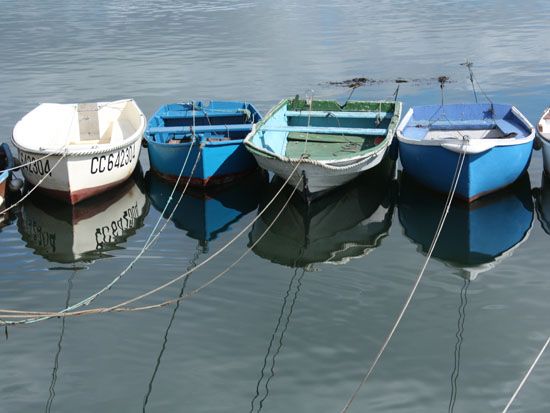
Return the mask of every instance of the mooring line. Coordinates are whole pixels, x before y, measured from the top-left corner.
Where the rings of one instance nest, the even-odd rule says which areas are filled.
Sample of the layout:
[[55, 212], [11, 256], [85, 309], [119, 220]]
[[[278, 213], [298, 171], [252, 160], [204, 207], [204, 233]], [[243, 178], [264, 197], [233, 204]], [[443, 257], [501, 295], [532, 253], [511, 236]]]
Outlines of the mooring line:
[[536, 365], [538, 363], [544, 352], [550, 343], [550, 335], [546, 341], [542, 348], [528, 370], [519, 384], [511, 398], [505, 407], [502, 411], [502, 413], [507, 413], [510, 407], [513, 403], [532, 372]]
[[[67, 309], [57, 312], [52, 312], [12, 310], [8, 310], [0, 309], [0, 325], [28, 324], [54, 317], [62, 317], [86, 315], [117, 311], [139, 311], [157, 307], [161, 307], [177, 301], [178, 299], [169, 300], [156, 305], [133, 308], [125, 308], [124, 306], [142, 299], [163, 289], [187, 276], [210, 261], [225, 250], [247, 231], [263, 214], [271, 205], [284, 189], [291, 179], [301, 163], [301, 159], [296, 164], [292, 171], [281, 187], [273, 197], [267, 204], [249, 224], [224, 246], [194, 268], [189, 270], [168, 282], [137, 297], [111, 307], [100, 307], [93, 309], [77, 311], [71, 311], [71, 309]], [[232, 264], [206, 284], [194, 290], [182, 298], [195, 294], [209, 285], [228, 271], [242, 259], [256, 244], [251, 247]], [[277, 218], [287, 205], [298, 186], [295, 186], [291, 195], [277, 216]], [[27, 318], [24, 320], [5, 320], [2, 318], [21, 318], [23, 317]]]
[[426, 259], [408, 296], [403, 307], [377, 355], [376, 356], [371, 366], [341, 411], [341, 413], [347, 412], [359, 392], [370, 376], [394, 334], [410, 303], [414, 295], [426, 269], [429, 261], [434, 250], [450, 208], [458, 183], [463, 164], [466, 156], [463, 151], [459, 156], [452, 182], [451, 188], [447, 198], [446, 203], [439, 222], [433, 239], [427, 254]]
[[[70, 306], [58, 312], [59, 313], [67, 313], [83, 306], [88, 305], [105, 292], [111, 289], [133, 266], [143, 255], [150, 247], [164, 229], [167, 224], [167, 222], [159, 231], [151, 241], [152, 235], [163, 217], [161, 213], [154, 228], [140, 251], [124, 269], [109, 283], [104, 287], [93, 294]], [[45, 313], [43, 317], [7, 322], [4, 324], [28, 324], [46, 320], [47, 319], [53, 317]], [[174, 210], [177, 208], [189, 183], [189, 180], [174, 208]], [[191, 176], [193, 173], [200, 157], [200, 151], [191, 172]], [[185, 164], [180, 171], [180, 177], [183, 172]], [[34, 312], [35, 317], [40, 314], [40, 312]], [[174, 192], [177, 185], [177, 181], [173, 189], [172, 193]], [[33, 312], [28, 313], [32, 318]]]
[[[74, 304], [59, 311], [60, 312], [68, 312], [89, 304], [99, 296], [108, 290], [122, 278], [133, 266], [150, 247], [166, 226], [166, 222], [154, 239], [151, 241], [152, 236], [154, 232], [163, 218], [163, 215], [167, 208], [178, 185], [188, 161], [189, 157], [194, 142], [193, 140], [181, 169], [168, 201], [162, 213], [157, 220], [154, 227], [139, 253], [136, 255], [123, 271], [108, 284], [97, 292]], [[25, 320], [21, 320], [9, 322], [5, 324], [26, 324], [41, 321], [52, 317], [48, 316], [38, 318], [34, 318], [44, 312], [27, 312], [32, 318]], [[187, 183], [174, 208], [174, 210], [177, 208], [187, 188], [189, 181]], [[200, 154], [200, 150], [191, 172], [191, 176], [196, 168]], [[31, 189], [19, 202], [19, 203], [30, 195]], [[46, 178], [44, 177], [33, 190]], [[53, 170], [57, 164], [51, 169]], [[11, 206], [14, 207], [17, 203]]]
[[0, 210], [0, 215], [2, 215], [19, 205], [27, 198], [41, 185], [44, 180], [48, 178], [49, 173], [50, 173], [56, 168], [63, 159], [67, 156], [67, 152], [65, 151], [60, 157], [58, 161], [53, 165], [48, 174], [45, 174], [39, 181], [16, 202], [11, 205], [7, 208], [1, 211]]
[[66, 149], [66, 145], [54, 151], [43, 156], [19, 165], [9, 168], [1, 170], [0, 169], [0, 173], [13, 171], [16, 170], [21, 169], [27, 166], [31, 165], [54, 155], [58, 155], [58, 154]]

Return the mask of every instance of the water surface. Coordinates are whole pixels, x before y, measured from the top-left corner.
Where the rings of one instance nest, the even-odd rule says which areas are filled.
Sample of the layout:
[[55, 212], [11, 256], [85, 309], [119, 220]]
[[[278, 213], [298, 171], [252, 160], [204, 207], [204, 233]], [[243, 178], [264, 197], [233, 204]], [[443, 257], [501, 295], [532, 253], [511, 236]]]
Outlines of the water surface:
[[[308, 211], [295, 199], [250, 253], [222, 278], [180, 305], [139, 313], [110, 314], [48, 321], [10, 329], [1, 341], [0, 412], [58, 411], [339, 412], [365, 374], [402, 306], [422, 263], [441, 201], [403, 181], [368, 192], [360, 179]], [[400, 87], [400, 97], [406, 105], [438, 102], [441, 98], [436, 76], [450, 76], [443, 95], [446, 101], [473, 101], [467, 71], [459, 64], [470, 58], [482, 89], [495, 101], [514, 104], [534, 123], [548, 102], [547, 69], [550, 65], [549, 12], [544, 1], [394, 1], [361, 2], [204, 0], [195, 2], [141, 1], [53, 2], [49, 1], [2, 2], [0, 24], [0, 142], [9, 141], [14, 123], [40, 102], [92, 101], [134, 97], [148, 117], [163, 103], [201, 99], [239, 99], [251, 101], [264, 113], [280, 99], [297, 94], [346, 100], [349, 90], [328, 83], [363, 76], [377, 81], [354, 92], [353, 98], [391, 98], [397, 77], [416, 80]], [[471, 212], [454, 206], [440, 246], [395, 337], [349, 411], [390, 412], [501, 411], [550, 331], [548, 266], [550, 185], [542, 179], [542, 154], [536, 152], [527, 175], [514, 191], [488, 201]], [[56, 310], [77, 302], [108, 284], [139, 252], [161, 215], [171, 189], [146, 173], [149, 168], [145, 151], [141, 156], [142, 174], [112, 195], [69, 210], [42, 198], [28, 200], [1, 230], [0, 307], [25, 310]], [[157, 242], [124, 278], [92, 305], [111, 306], [164, 283], [210, 256], [244, 229], [237, 242], [186, 280], [142, 301], [150, 305], [196, 289], [235, 261], [268, 228], [273, 212], [246, 229], [275, 186], [260, 176], [248, 183], [215, 194], [187, 194]], [[514, 406], [516, 411], [548, 412], [550, 401], [546, 388], [550, 375], [550, 358], [544, 356]], [[498, 244], [482, 243], [487, 233], [498, 234]]]

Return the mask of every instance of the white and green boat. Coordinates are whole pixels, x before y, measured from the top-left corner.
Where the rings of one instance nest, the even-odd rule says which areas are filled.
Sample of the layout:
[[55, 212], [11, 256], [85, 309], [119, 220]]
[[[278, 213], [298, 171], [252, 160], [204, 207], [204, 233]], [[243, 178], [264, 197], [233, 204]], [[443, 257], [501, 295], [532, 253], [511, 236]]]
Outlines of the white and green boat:
[[387, 101], [349, 101], [342, 105], [335, 101], [317, 100], [305, 100], [297, 98], [283, 100], [271, 110], [263, 120], [256, 124], [244, 141], [245, 146], [254, 156], [261, 167], [285, 179], [290, 176], [290, 183], [308, 198], [342, 185], [365, 171], [378, 165], [388, 152], [401, 114], [402, 106], [401, 102]]

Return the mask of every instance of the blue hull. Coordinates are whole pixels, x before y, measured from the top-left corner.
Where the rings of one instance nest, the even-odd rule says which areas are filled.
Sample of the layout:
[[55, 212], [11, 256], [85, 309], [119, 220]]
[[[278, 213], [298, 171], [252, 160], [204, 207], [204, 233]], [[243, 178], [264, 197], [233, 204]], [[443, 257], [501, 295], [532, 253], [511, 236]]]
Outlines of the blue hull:
[[[190, 149], [191, 151], [182, 175], [183, 183], [191, 178], [191, 184], [197, 186], [204, 186], [220, 184], [231, 181], [256, 169], [257, 165], [255, 159], [245, 148], [242, 144], [242, 140], [235, 141], [208, 143], [200, 149], [200, 143], [165, 144], [153, 142], [148, 142], [148, 149], [151, 167], [164, 178], [172, 181], [177, 179]], [[192, 175], [190, 175], [196, 162], [198, 162]], [[200, 160], [196, 161], [200, 150]]]
[[[515, 182], [528, 166], [531, 157], [533, 141], [517, 145], [495, 147], [483, 153], [466, 155], [456, 191], [456, 195], [467, 200], [472, 201], [486, 194], [505, 187]], [[459, 159], [459, 154], [439, 146], [417, 145], [399, 142], [399, 154], [404, 170], [421, 183], [439, 192], [448, 193], [451, 188], [452, 181]]]

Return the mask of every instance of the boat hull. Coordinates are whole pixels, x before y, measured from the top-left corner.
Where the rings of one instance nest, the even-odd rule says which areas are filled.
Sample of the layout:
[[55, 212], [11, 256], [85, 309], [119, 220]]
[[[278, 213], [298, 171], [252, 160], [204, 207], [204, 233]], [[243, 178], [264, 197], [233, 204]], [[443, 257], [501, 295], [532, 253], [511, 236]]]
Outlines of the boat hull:
[[370, 159], [364, 162], [357, 162], [350, 165], [349, 168], [333, 169], [327, 169], [326, 166], [320, 163], [312, 163], [305, 161], [301, 162], [294, 173], [293, 172], [300, 160], [291, 160], [285, 161], [260, 155], [256, 155], [256, 160], [261, 168], [272, 172], [286, 181], [290, 176], [289, 183], [304, 195], [319, 196], [325, 192], [340, 186], [352, 180], [357, 177], [362, 173], [380, 164], [387, 151], [387, 146], [379, 152], [369, 155]]
[[[207, 187], [229, 183], [255, 170], [257, 166], [253, 156], [247, 152], [240, 139], [220, 142], [207, 142], [202, 144], [189, 142], [178, 144], [167, 144], [148, 141], [148, 150], [151, 167], [157, 174], [169, 181], [176, 181], [181, 174], [180, 183], [185, 183], [189, 181], [190, 185], [200, 187]], [[189, 157], [182, 174], [181, 170], [187, 157]], [[196, 160], [200, 153], [200, 159]], [[196, 162], [194, 171], [192, 170]]]
[[[82, 154], [52, 155], [44, 159], [37, 160], [45, 155], [19, 149], [18, 154], [21, 164], [33, 162], [20, 169], [28, 183], [34, 187], [39, 184], [37, 190], [47, 195], [71, 204], [75, 204], [114, 187], [127, 180], [133, 172], [138, 162], [141, 147], [140, 140], [136, 139], [126, 145], [110, 150], [88, 154]], [[44, 182], [39, 183], [44, 178]]]
[[[533, 141], [517, 145], [503, 146], [494, 147], [482, 153], [466, 154], [456, 190], [455, 195], [470, 202], [484, 195], [508, 186], [515, 182], [528, 166], [532, 151]], [[403, 142], [399, 142], [399, 151], [401, 162], [405, 171], [421, 183], [439, 192], [448, 193], [451, 188], [453, 177], [458, 164], [460, 153], [437, 146], [408, 144]]]

